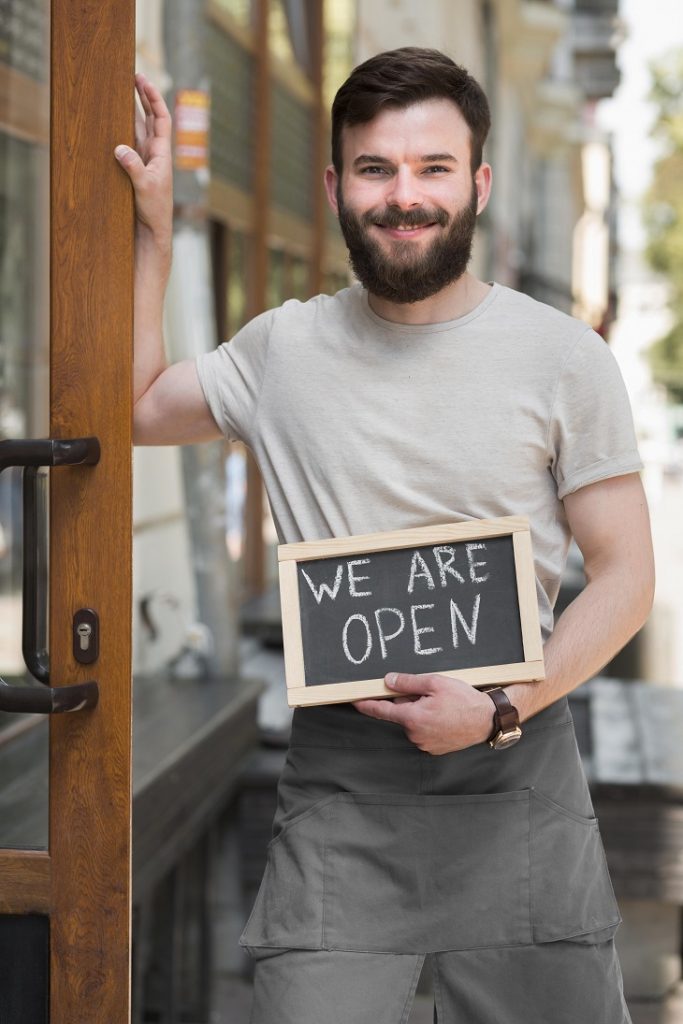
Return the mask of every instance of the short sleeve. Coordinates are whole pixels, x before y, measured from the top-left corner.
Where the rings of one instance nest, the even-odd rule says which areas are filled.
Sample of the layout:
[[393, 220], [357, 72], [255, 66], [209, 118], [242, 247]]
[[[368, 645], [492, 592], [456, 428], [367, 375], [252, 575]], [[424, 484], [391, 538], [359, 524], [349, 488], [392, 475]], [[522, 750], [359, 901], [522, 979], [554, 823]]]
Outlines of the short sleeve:
[[563, 366], [554, 397], [548, 431], [548, 446], [551, 470], [556, 481], [560, 499], [584, 486], [611, 477], [640, 471], [644, 466], [638, 452], [632, 414], [627, 391], [615, 357], [603, 339], [594, 330], [588, 330], [576, 341]]
[[215, 350], [199, 355], [196, 360], [197, 375], [208, 405], [218, 426], [229, 440], [243, 440], [252, 447], [258, 404], [266, 368], [268, 348], [273, 310], [255, 317], [228, 342], [223, 343]]

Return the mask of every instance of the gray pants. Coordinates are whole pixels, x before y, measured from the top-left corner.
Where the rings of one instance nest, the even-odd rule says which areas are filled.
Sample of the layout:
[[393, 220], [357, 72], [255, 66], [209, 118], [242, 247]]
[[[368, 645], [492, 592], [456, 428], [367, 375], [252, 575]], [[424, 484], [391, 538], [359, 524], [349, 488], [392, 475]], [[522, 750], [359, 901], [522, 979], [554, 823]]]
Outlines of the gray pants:
[[362, 716], [349, 704], [295, 711], [290, 749], [278, 789], [278, 804], [263, 882], [240, 942], [256, 960], [253, 1024], [353, 1024], [367, 1021], [394, 1024], [407, 1020], [422, 962], [430, 954], [434, 973], [436, 1006], [442, 1024], [529, 1024], [624, 1024], [629, 1021], [613, 939], [620, 920], [566, 699], [562, 699], [526, 723], [522, 741], [508, 750], [494, 751], [484, 744], [436, 758], [417, 749], [398, 726]]
[[[562, 941], [526, 946], [459, 951], [431, 954], [437, 1024], [631, 1024], [623, 998], [620, 968], [612, 939], [600, 943], [584, 944]], [[257, 962], [251, 1024], [406, 1024], [425, 954], [377, 954], [297, 950], [275, 951]]]

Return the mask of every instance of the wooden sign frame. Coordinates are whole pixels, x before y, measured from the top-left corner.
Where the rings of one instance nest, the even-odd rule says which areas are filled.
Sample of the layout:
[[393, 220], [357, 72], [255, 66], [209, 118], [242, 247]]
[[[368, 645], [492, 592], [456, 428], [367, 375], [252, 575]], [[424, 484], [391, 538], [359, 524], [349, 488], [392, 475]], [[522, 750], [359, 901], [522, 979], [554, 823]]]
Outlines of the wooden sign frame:
[[395, 697], [395, 692], [386, 687], [383, 677], [343, 682], [306, 685], [297, 570], [299, 562], [406, 548], [426, 547], [451, 542], [473, 541], [508, 536], [512, 538], [524, 660], [518, 663], [439, 671], [437, 674], [460, 678], [474, 686], [486, 684], [541, 681], [545, 676], [534, 566], [529, 521], [525, 516], [509, 516], [493, 519], [483, 519], [379, 533], [280, 545], [278, 549], [280, 590], [288, 705], [292, 707], [336, 703], [371, 697]]

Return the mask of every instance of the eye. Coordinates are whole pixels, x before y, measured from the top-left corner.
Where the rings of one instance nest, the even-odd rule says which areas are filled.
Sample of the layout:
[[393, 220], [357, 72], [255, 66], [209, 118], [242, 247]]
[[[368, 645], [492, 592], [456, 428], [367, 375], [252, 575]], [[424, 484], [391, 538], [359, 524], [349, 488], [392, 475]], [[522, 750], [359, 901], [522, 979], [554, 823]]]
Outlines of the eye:
[[450, 173], [450, 168], [438, 165], [433, 165], [426, 168], [425, 171], [427, 173], [433, 173], [431, 172], [440, 173]]
[[385, 174], [387, 169], [376, 165], [369, 165], [362, 168], [360, 174]]

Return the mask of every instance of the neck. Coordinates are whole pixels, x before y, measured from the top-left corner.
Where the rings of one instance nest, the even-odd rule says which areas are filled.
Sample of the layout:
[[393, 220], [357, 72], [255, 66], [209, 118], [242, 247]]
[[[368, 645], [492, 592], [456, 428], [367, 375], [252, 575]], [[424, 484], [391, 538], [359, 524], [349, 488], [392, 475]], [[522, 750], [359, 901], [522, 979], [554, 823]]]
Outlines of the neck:
[[410, 325], [421, 325], [446, 322], [466, 315], [478, 306], [490, 291], [490, 286], [466, 272], [460, 278], [429, 298], [413, 303], [396, 303], [370, 293], [368, 297], [370, 308], [382, 318], [395, 323]]

